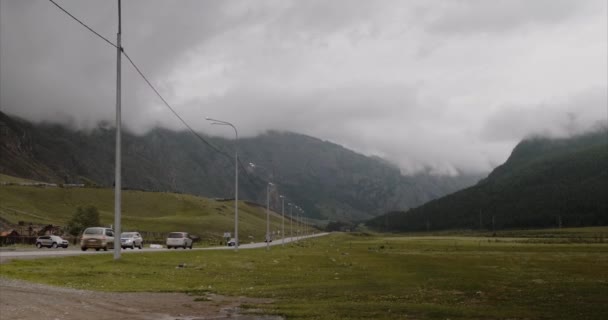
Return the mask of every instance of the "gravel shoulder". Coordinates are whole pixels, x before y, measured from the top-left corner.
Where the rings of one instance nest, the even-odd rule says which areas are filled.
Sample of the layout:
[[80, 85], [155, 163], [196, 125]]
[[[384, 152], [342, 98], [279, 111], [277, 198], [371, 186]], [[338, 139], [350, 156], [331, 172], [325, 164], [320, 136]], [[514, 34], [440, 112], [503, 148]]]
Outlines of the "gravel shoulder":
[[185, 320], [218, 319], [265, 320], [281, 320], [279, 316], [245, 315], [240, 313], [240, 306], [244, 304], [258, 304], [271, 303], [271, 300], [240, 297], [229, 297], [211, 294], [201, 297], [190, 296], [183, 293], [122, 293], [100, 292], [56, 287], [0, 277], [0, 319], [21, 319], [26, 320], [53, 319], [77, 320], [91, 318], [98, 320], [130, 319], [139, 320]]

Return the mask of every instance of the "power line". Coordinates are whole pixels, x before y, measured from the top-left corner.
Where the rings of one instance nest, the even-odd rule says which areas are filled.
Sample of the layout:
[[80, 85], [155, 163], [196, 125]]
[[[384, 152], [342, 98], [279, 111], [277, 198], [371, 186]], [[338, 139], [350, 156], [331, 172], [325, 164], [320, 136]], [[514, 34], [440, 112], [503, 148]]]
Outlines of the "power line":
[[[204, 143], [215, 151], [228, 157], [231, 157], [207, 141], [203, 138], [188, 125], [184, 120], [169, 104], [147, 78], [140, 69], [129, 56], [124, 50], [124, 47], [121, 47], [121, 51], [138, 73], [144, 80], [148, 85], [161, 100], [182, 123], [197, 137]], [[117, 46], [106, 38], [101, 35], [62, 7], [52, 0], [48, 0], [69, 16], [76, 21], [93, 33], [106, 42], [116, 48]]]
[[[208, 146], [215, 151], [228, 157], [231, 157], [207, 141], [203, 138], [189, 126], [179, 114], [174, 110], [147, 78], [140, 69], [128, 55], [124, 50], [124, 47], [121, 47], [121, 51], [135, 69], [148, 85], [163, 102], [180, 121], [197, 137], [204, 143]], [[116, 45], [87, 25], [80, 20], [65, 9], [52, 0], [48, 0], [69, 16], [76, 21], [93, 33], [106, 42], [115, 48], [118, 46]]]
[[[215, 146], [209, 142], [201, 136], [187, 124], [183, 118], [176, 112], [151, 83], [139, 68], [123, 49], [122, 51], [125, 56], [138, 73], [148, 85], [154, 92], [163, 102], [167, 108], [169, 108], [174, 115], [200, 140], [205, 144], [215, 151], [227, 157], [232, 161], [232, 156], [226, 153]], [[255, 184], [251, 179], [248, 174], [246, 169], [239, 158], [238, 163], [240, 167], [247, 177], [251, 184]]]
[[147, 84], [161, 100], [165, 105], [190, 131], [204, 143], [215, 151], [226, 156], [231, 158], [231, 156], [227, 154], [222, 151], [200, 136], [197, 132], [193, 130], [191, 126], [187, 124], [183, 118], [176, 112], [158, 91], [151, 83], [139, 68], [130, 57], [123, 49], [122, 52], [127, 59]]
[[[227, 157], [232, 161], [232, 156], [222, 151], [205, 139], [192, 128], [170, 105], [148, 79], [141, 70], [124, 50], [121, 51], [134, 68], [147, 84], [161, 100], [165, 105], [190, 131], [193, 134], [201, 141], [208, 146], [213, 150]], [[242, 162], [238, 158], [238, 163], [240, 167], [245, 174], [247, 178], [251, 184], [258, 185], [253, 182]]]
[[[232, 161], [232, 157], [209, 142], [196, 132], [192, 128], [171, 106], [158, 91], [124, 50], [124, 47], [119, 48], [123, 54], [146, 83], [161, 100], [164, 104], [190, 131], [195, 136], [206, 145], [216, 152], [225, 156]], [[115, 48], [118, 46], [116, 45], [84, 23], [62, 7], [52, 0], [48, 0], [69, 16], [110, 45]], [[251, 184], [258, 185], [251, 178], [248, 173], [242, 162], [238, 158], [238, 163], [244, 173]]]
[[117, 48], [117, 45], [116, 45], [106, 38], [94, 30], [77, 18], [70, 13], [62, 7], [52, 0], [48, 0], [52, 3], [65, 13], [71, 17], [73, 19], [79, 23], [90, 31], [109, 44], [115, 48]]

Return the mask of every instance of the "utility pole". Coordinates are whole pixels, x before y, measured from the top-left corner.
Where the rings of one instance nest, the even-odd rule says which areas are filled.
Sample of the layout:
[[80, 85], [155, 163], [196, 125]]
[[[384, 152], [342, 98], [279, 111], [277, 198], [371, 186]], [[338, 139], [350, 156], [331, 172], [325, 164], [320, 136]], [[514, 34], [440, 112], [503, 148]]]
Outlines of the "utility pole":
[[297, 213], [296, 211], [296, 242], [300, 241], [299, 240], [300, 230], [300, 220], [299, 207], [297, 207], [298, 211]]
[[117, 44], [117, 73], [116, 96], [116, 123], [115, 168], [115, 204], [114, 227], [114, 260], [119, 260], [121, 256], [121, 245], [120, 241], [121, 227], [121, 124], [121, 56], [122, 52], [121, 41], [121, 0], [118, 0], [118, 21]]
[[269, 218], [269, 214], [270, 194], [270, 190], [273, 185], [275, 185], [271, 182], [268, 182], [267, 187], [267, 197], [266, 216], [266, 239], [265, 237], [266, 243], [266, 248], [267, 252], [269, 250], [270, 236]]
[[223, 125], [232, 127], [235, 133], [235, 193], [235, 198], [234, 202], [235, 212], [235, 222], [234, 233], [235, 245], [234, 247], [235, 251], [238, 251], [239, 244], [238, 227], [238, 191], [239, 187], [238, 178], [238, 167], [239, 163], [238, 152], [238, 140], [239, 142], [238, 132], [237, 128], [232, 123], [225, 121], [214, 119], [207, 117], [206, 120], [211, 121], [213, 125]]
[[282, 229], [281, 233], [282, 239], [282, 246], [284, 246], [285, 242], [284, 223], [285, 214], [284, 210], [284, 206], [285, 196], [281, 195], [280, 196], [280, 197], [282, 201]]
[[289, 203], [290, 211], [290, 242], [293, 242], [293, 204], [291, 203]]

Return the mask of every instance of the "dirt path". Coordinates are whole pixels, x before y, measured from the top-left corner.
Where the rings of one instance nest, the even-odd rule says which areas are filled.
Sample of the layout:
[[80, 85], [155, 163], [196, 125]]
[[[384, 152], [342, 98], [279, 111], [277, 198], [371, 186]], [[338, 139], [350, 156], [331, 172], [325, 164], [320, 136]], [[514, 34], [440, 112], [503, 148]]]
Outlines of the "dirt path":
[[[114, 293], [69, 289], [8, 279], [0, 277], [0, 319], [12, 319], [35, 320], [44, 319], [79, 320], [83, 319], [110, 320], [122, 319], [145, 320], [188, 320], [213, 319], [268, 320], [282, 320], [277, 316], [243, 315], [239, 313], [241, 304], [253, 304], [270, 303], [270, 300], [239, 297], [226, 297], [212, 294], [202, 297], [189, 296], [182, 293]], [[197, 299], [206, 301], [195, 301]]]

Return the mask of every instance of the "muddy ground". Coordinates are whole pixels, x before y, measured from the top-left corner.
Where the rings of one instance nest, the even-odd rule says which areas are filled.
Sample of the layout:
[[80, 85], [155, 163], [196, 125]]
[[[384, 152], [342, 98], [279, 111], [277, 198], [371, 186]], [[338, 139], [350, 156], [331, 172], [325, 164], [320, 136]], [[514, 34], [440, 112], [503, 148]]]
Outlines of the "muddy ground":
[[35, 320], [44, 319], [79, 320], [83, 319], [110, 320], [122, 319], [147, 320], [178, 320], [220, 319], [261, 320], [281, 320], [281, 317], [242, 314], [241, 305], [271, 303], [271, 300], [240, 297], [229, 297], [211, 294], [204, 296], [192, 296], [182, 293], [113, 293], [71, 289], [51, 286], [9, 279], [0, 277], [0, 319], [12, 319]]

